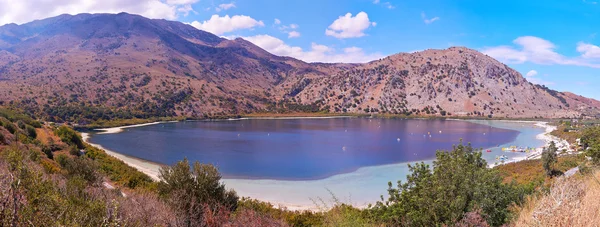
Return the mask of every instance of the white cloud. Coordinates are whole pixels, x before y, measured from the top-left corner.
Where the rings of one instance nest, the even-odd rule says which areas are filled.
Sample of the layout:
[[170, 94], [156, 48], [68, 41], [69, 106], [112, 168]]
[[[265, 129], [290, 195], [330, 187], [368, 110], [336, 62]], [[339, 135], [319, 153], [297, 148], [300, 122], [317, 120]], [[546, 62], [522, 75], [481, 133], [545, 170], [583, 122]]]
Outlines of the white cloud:
[[440, 20], [440, 18], [438, 17], [429, 18], [429, 19], [427, 18], [425, 13], [423, 11], [421, 14], [421, 18], [422, 18], [425, 24], [430, 24], [436, 21]]
[[301, 34], [299, 32], [295, 31], [290, 31], [288, 34], [288, 38], [296, 38], [301, 36]]
[[590, 44], [583, 43], [579, 42], [577, 49], [582, 55], [577, 57], [568, 57], [555, 52], [556, 46], [551, 42], [538, 37], [530, 36], [523, 36], [516, 39], [512, 42], [519, 47], [509, 46], [501, 46], [484, 48], [482, 52], [503, 62], [509, 64], [519, 64], [527, 62], [531, 62], [536, 64], [549, 65], [570, 65], [600, 68], [600, 53], [598, 47]]
[[306, 51], [299, 47], [295, 46], [290, 46], [280, 39], [267, 35], [256, 35], [258, 36], [245, 37], [241, 37], [247, 40], [275, 55], [286, 56], [293, 57], [308, 62], [338, 62], [355, 63], [372, 61], [383, 57], [383, 55], [376, 53], [367, 54], [361, 49], [357, 47], [344, 48], [343, 52], [338, 52], [333, 48], [315, 43], [311, 43], [311, 50]]
[[190, 24], [199, 29], [207, 31], [217, 35], [219, 35], [237, 30], [246, 29], [250, 29], [259, 26], [264, 26], [264, 23], [262, 21], [258, 21], [248, 16], [242, 15], [235, 15], [231, 17], [228, 15], [221, 17], [215, 14], [209, 20], [201, 22], [195, 21]]
[[361, 37], [365, 35], [364, 31], [371, 26], [376, 26], [376, 23], [369, 20], [367, 13], [363, 12], [360, 12], [353, 17], [351, 13], [348, 13], [343, 16], [341, 16], [332, 23], [326, 30], [325, 35], [331, 36], [342, 39], [347, 38], [354, 38]]
[[295, 38], [300, 37], [301, 33], [295, 30], [299, 28], [299, 25], [295, 24], [285, 25], [281, 25], [279, 24], [283, 23], [278, 19], [275, 19], [275, 25], [279, 25], [278, 29], [282, 32], [288, 34], [288, 38]]
[[553, 82], [544, 80], [540, 78], [536, 77], [531, 77], [527, 78], [528, 81], [535, 84], [545, 85], [547, 86], [556, 84]]
[[553, 82], [544, 80], [544, 79], [537, 77], [538, 73], [536, 70], [531, 70], [526, 73], [526, 79], [530, 82], [536, 84], [545, 85], [547, 86], [556, 84]]
[[0, 0], [0, 25], [11, 23], [23, 24], [38, 19], [42, 19], [55, 16], [62, 14], [97, 13], [115, 13], [126, 12], [140, 15], [151, 18], [175, 20], [181, 14], [185, 14], [189, 13], [187, 6], [199, 0], [130, 0], [126, 1], [122, 0], [105, 0], [101, 1], [89, 0], [61, 0], [57, 1], [39, 0]]
[[197, 14], [197, 12], [193, 10], [192, 6], [190, 5], [185, 5], [176, 9], [178, 10], [176, 11], [183, 13], [184, 17], [187, 17], [189, 14], [189, 12], [195, 12], [193, 13]]
[[582, 54], [582, 57], [585, 58], [600, 58], [600, 47], [596, 46], [596, 45], [580, 42], [577, 45], [577, 51]]
[[168, 4], [175, 5], [183, 5], [192, 4], [197, 2], [200, 0], [166, 0], [167, 5]]
[[230, 2], [232, 3], [222, 4], [221, 4], [216, 8], [214, 9], [218, 12], [219, 12], [223, 10], [227, 10], [231, 8], [235, 8], [236, 6], [234, 2]]
[[[394, 6], [389, 2], [385, 2], [381, 5], [389, 9], [393, 9], [396, 7]], [[380, 0], [373, 0], [373, 2], [372, 3], [377, 5], [378, 4], [382, 3], [381, 2]]]
[[537, 75], [539, 73], [535, 70], [531, 70], [525, 75], [528, 77], [532, 77]]

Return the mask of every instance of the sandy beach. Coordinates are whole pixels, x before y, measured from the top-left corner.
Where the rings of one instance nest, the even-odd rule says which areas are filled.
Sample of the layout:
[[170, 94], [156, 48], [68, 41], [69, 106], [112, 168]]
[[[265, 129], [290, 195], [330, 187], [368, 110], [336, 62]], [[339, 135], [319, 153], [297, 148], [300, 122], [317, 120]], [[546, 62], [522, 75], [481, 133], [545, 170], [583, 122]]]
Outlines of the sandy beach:
[[124, 131], [122, 130], [128, 128], [141, 127], [151, 125], [159, 124], [165, 122], [151, 122], [153, 123], [148, 123], [133, 125], [117, 127], [108, 128], [96, 129], [96, 131], [103, 131], [98, 133], [99, 134], [107, 134], [118, 133]]
[[[107, 154], [112, 156], [139, 170], [153, 179], [159, 181], [159, 169], [162, 167], [159, 164], [146, 161], [137, 158], [131, 157], [106, 149], [100, 145], [89, 142], [90, 134], [88, 133], [81, 133], [82, 139], [87, 143], [97, 148], [104, 150]], [[150, 123], [134, 125], [118, 127], [101, 129], [97, 129], [97, 131], [103, 131], [97, 134], [119, 133], [123, 131], [123, 129], [128, 128], [139, 127], [157, 124], [163, 123], [161, 122], [154, 122]]]
[[[401, 172], [406, 171], [406, 163], [400, 163], [389, 165], [361, 168], [354, 172], [345, 174], [336, 175], [326, 179], [314, 181], [306, 181], [302, 182], [292, 181], [264, 180], [249, 180], [227, 179], [223, 180], [228, 187], [236, 189], [240, 195], [255, 198], [275, 204], [276, 206], [285, 207], [290, 210], [311, 210], [316, 211], [324, 209], [321, 204], [312, 202], [310, 203], [299, 204], [294, 200], [289, 200], [289, 197], [299, 196], [302, 197], [301, 192], [288, 192], [293, 194], [288, 195], [284, 193], [271, 194], [265, 198], [264, 192], [269, 192], [281, 191], [286, 188], [312, 188], [316, 190], [323, 190], [325, 186], [327, 190], [340, 191], [346, 187], [362, 187], [359, 185], [368, 185], [371, 177], [378, 172]], [[161, 166], [159, 164], [120, 154], [116, 152], [105, 149], [101, 145], [90, 143], [88, 133], [81, 133], [84, 141], [100, 149], [104, 150], [110, 155], [123, 161], [133, 167], [148, 175], [155, 180], [159, 180], [159, 170]], [[546, 147], [552, 140], [556, 143], [560, 150], [569, 148], [569, 144], [565, 141], [548, 134], [557, 128], [550, 125], [546, 122], [520, 121], [510, 121], [502, 120], [508, 122], [514, 122], [534, 124], [537, 127], [544, 128], [544, 132], [535, 136], [535, 139], [543, 141]], [[117, 133], [121, 132], [126, 128], [140, 127], [150, 125], [165, 123], [166, 122], [155, 122], [151, 123], [103, 129], [98, 129], [98, 134]], [[512, 159], [504, 163], [505, 164], [524, 160], [540, 158], [542, 149], [537, 147], [536, 151], [531, 153], [526, 156]], [[351, 203], [357, 207], [365, 207], [369, 204], [364, 203]], [[352, 186], [348, 186], [347, 181], [355, 181]], [[314, 200], [319, 198], [328, 199], [322, 197], [309, 197]], [[315, 192], [307, 192], [307, 194], [323, 194]], [[371, 202], [377, 201], [378, 195]], [[387, 180], [395, 180], [393, 177]], [[489, 167], [493, 167], [492, 163]], [[358, 195], [350, 195], [350, 197]]]

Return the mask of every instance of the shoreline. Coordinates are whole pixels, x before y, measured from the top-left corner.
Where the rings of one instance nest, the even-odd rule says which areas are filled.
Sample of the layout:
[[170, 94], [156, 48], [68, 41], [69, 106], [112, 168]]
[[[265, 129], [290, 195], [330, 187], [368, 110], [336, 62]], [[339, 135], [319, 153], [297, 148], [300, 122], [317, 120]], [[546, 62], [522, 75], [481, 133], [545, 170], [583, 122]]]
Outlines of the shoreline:
[[[116, 158], [137, 169], [157, 181], [159, 180], [159, 171], [162, 165], [160, 164], [121, 154], [117, 152], [106, 149], [98, 144], [90, 143], [90, 133], [81, 133], [84, 141], [89, 144], [97, 148], [104, 150], [107, 154]], [[552, 141], [556, 141], [555, 142], [561, 151], [564, 145], [569, 149], [569, 143], [551, 135], [549, 133], [556, 129], [556, 126], [548, 125], [548, 122], [538, 121], [532, 121], [490, 120], [493, 121], [498, 121], [518, 123], [532, 123], [537, 127], [545, 128], [545, 131], [535, 136], [535, 138], [544, 142], [545, 147]], [[323, 211], [324, 205], [320, 204], [314, 204], [313, 206], [301, 205], [284, 201], [278, 201], [262, 200], [272, 204], [276, 207], [287, 208], [288, 210], [299, 211], [305, 210], [316, 211]], [[169, 122], [157, 122], [101, 129], [96, 129], [96, 131], [103, 131], [97, 134], [106, 134], [123, 132], [125, 128], [129, 128], [140, 127], [165, 123], [171, 123], [179, 121], [171, 121]], [[324, 179], [316, 180], [312, 180], [314, 182], [337, 178], [358, 173], [361, 169], [376, 168], [390, 168], [394, 166], [401, 165], [407, 163], [396, 163], [384, 165], [361, 167], [350, 173], [340, 174], [328, 177]], [[257, 118], [225, 119], [228, 120], [237, 120], [260, 119], [268, 120], [273, 119], [320, 119], [343, 118], [352, 118], [352, 116], [327, 116], [325, 117], [311, 117]], [[531, 153], [524, 157], [514, 158], [498, 165], [513, 163], [525, 160], [537, 159], [541, 157], [542, 148], [536, 148], [536, 151]], [[288, 182], [283, 180], [268, 180], [238, 179], [223, 179], [223, 181], [228, 182], [230, 186], [234, 180], [248, 182], [254, 181], [259, 182], [269, 181], [267, 182]], [[497, 165], [490, 163], [487, 167], [492, 168]], [[367, 205], [357, 205], [358, 209]], [[447, 119], [450, 120], [465, 120], [463, 119]], [[432, 160], [423, 160], [427, 162]], [[472, 119], [476, 121], [480, 119]]]
[[[98, 144], [94, 144], [89, 141], [90, 135], [89, 133], [82, 132], [81, 134], [83, 141], [91, 145], [92, 146], [102, 150], [109, 155], [118, 159], [124, 162], [128, 165], [147, 175], [156, 181], [160, 180], [159, 176], [161, 165], [157, 163], [147, 161], [137, 158], [121, 154], [107, 149]], [[141, 126], [136, 126], [139, 127]]]

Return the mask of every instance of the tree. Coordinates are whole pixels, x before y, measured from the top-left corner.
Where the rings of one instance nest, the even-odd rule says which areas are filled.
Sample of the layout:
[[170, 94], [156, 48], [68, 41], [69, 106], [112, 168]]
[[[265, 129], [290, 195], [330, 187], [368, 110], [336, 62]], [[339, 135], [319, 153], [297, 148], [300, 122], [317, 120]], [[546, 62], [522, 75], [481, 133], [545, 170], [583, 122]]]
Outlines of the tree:
[[177, 212], [182, 216], [183, 225], [188, 226], [201, 226], [205, 224], [204, 215], [207, 210], [214, 213], [224, 208], [230, 211], [234, 211], [237, 207], [238, 197], [235, 191], [225, 189], [225, 185], [220, 182], [221, 176], [216, 168], [212, 165], [195, 162], [191, 169], [187, 158], [171, 167], [163, 167], [160, 171], [160, 181], [158, 185], [158, 191], [160, 196]]
[[504, 184], [500, 175], [493, 169], [487, 168], [487, 163], [481, 156], [481, 150], [474, 150], [470, 144], [465, 146], [462, 143], [454, 147], [452, 151], [436, 151], [436, 159], [433, 163], [433, 169], [423, 162], [408, 166], [410, 172], [405, 183], [399, 182], [395, 189], [390, 181], [388, 191], [389, 199], [378, 202], [372, 209], [367, 211], [373, 217], [394, 226], [428, 226], [453, 225], [465, 217], [466, 213], [476, 211], [492, 226], [497, 226], [505, 223], [510, 213], [508, 207], [515, 202], [521, 202], [523, 198], [523, 192], [513, 184]]
[[600, 127], [597, 126], [595, 127], [586, 128], [583, 132], [581, 138], [581, 143], [585, 151], [585, 154], [593, 160], [591, 161], [595, 164], [600, 164]]
[[542, 155], [542, 164], [545, 171], [548, 176], [552, 176], [554, 169], [553, 170], [554, 165], [557, 161], [557, 150], [558, 150], [554, 142], [555, 141], [551, 141], [549, 146], [543, 150]]

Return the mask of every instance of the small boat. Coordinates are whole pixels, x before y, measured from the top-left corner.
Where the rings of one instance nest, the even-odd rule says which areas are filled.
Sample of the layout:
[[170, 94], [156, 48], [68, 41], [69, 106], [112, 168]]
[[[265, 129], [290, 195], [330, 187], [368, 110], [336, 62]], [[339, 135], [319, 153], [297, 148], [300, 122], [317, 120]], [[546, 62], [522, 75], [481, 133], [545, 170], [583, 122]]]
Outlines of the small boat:
[[485, 151], [488, 152], [488, 153], [492, 151], [489, 149]]

